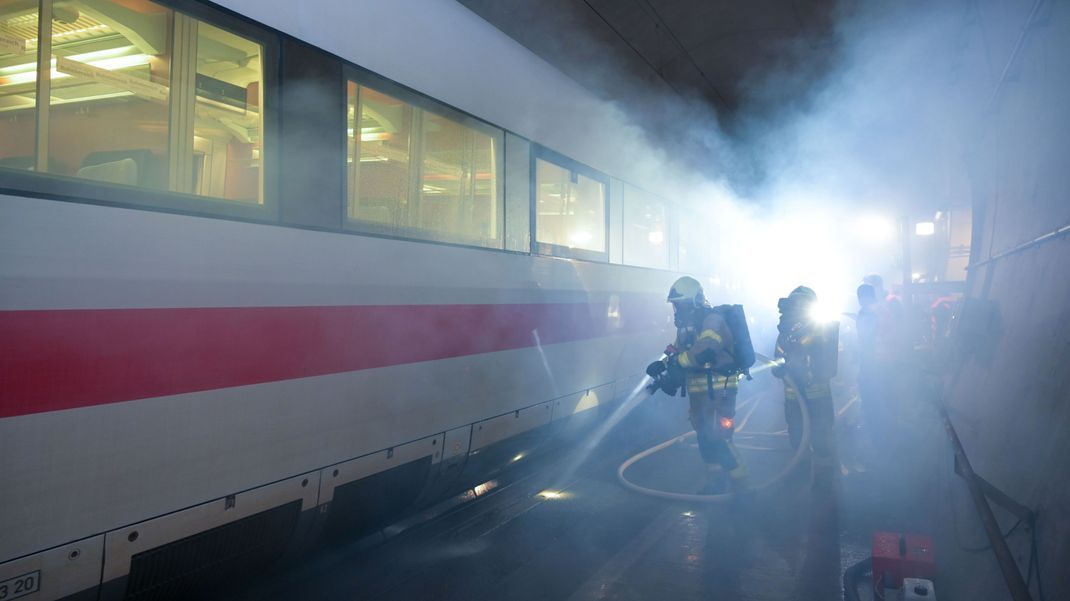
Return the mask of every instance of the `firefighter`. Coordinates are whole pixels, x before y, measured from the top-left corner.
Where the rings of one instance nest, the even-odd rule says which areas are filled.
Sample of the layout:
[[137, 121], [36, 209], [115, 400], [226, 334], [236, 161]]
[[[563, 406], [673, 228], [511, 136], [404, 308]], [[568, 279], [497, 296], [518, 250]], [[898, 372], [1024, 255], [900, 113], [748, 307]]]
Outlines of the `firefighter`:
[[897, 323], [886, 303], [881, 302], [879, 294], [871, 284], [863, 284], [857, 288], [857, 297], [860, 308], [857, 318], [857, 327], [859, 358], [858, 386], [862, 412], [863, 424], [870, 446], [868, 460], [874, 461], [878, 457], [889, 427], [894, 420], [890, 405], [896, 397], [894, 392], [896, 385], [894, 374], [898, 371], [896, 364], [897, 356], [895, 340]]
[[812, 315], [817, 299], [814, 290], [800, 285], [786, 298], [782, 298], [778, 304], [781, 315], [775, 352], [779, 364], [772, 373], [785, 382], [785, 416], [788, 426], [789, 439], [793, 448], [798, 449], [802, 436], [802, 414], [798, 399], [800, 389], [810, 417], [810, 443], [812, 472], [815, 481], [829, 479], [837, 466], [834, 432], [834, 410], [830, 381], [835, 374], [838, 342], [838, 323], [821, 324]]
[[690, 401], [689, 419], [697, 435], [699, 450], [707, 471], [705, 484], [700, 492], [704, 494], [719, 494], [725, 492], [729, 482], [736, 491], [745, 489], [747, 472], [732, 441], [738, 383], [738, 376], [733, 355], [733, 335], [726, 321], [707, 304], [701, 285], [696, 279], [684, 276], [678, 279], [671, 288], [667, 299], [673, 306], [677, 335], [675, 343], [666, 350], [667, 359], [651, 364], [646, 372], [656, 378], [661, 374], [675, 374]]

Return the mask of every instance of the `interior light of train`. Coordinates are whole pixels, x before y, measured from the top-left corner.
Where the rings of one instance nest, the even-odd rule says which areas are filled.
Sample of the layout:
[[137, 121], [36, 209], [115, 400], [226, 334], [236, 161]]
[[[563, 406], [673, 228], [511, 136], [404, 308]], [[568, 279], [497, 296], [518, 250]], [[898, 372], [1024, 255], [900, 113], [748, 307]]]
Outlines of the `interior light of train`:
[[664, 232], [656, 230], [649, 232], [648, 237], [648, 241], [653, 245], [660, 245], [664, 243]]
[[[100, 53], [95, 52], [69, 57], [72, 61], [83, 62], [91, 66], [113, 71], [138, 66], [147, 65], [151, 57], [145, 54], [137, 54], [94, 59], [86, 58]], [[0, 69], [0, 85], [9, 85], [34, 82], [37, 76], [34, 63], [24, 64]], [[51, 76], [53, 80], [71, 77], [70, 75], [57, 71], [56, 66], [57, 61], [53, 57]], [[12, 73], [8, 76], [4, 71]]]
[[559, 491], [547, 490], [539, 492], [537, 496], [541, 497], [548, 500], [560, 499], [565, 497], [565, 493]]
[[915, 224], [915, 234], [919, 236], [929, 236], [935, 234], [935, 222], [919, 222]]
[[513, 457], [511, 461], [515, 463], [515, 462], [519, 461], [525, 457], [524, 453], [520, 453]]
[[[132, 52], [136, 50], [134, 46], [129, 45], [109, 49], [96, 51], [66, 57], [72, 60], [96, 64], [95, 61], [131, 55]], [[36, 73], [36, 63], [31, 62], [0, 68], [0, 75], [7, 75], [18, 74], [27, 72]], [[143, 61], [147, 62], [147, 55], [134, 53], [134, 56], [144, 57]], [[52, 68], [55, 69], [56, 65], [56, 59], [52, 58]]]

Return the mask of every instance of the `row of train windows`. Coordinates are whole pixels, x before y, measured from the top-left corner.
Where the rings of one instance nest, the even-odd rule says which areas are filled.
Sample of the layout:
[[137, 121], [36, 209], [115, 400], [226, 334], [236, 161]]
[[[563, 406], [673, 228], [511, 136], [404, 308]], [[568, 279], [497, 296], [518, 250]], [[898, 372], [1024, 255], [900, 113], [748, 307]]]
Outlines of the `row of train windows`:
[[0, 167], [30, 170], [98, 181], [254, 203], [263, 202], [262, 172], [260, 167], [263, 75], [262, 44], [147, 0], [74, 0], [69, 2], [0, 0]]
[[[264, 135], [264, 43], [150, 0], [0, 0], [0, 169], [36, 171], [65, 177], [199, 196], [240, 205], [264, 204], [264, 153], [273, 153], [273, 138]], [[494, 248], [505, 247], [504, 130], [471, 120], [459, 121], [357, 82], [346, 82], [346, 213], [348, 225], [357, 230]], [[534, 243], [604, 256], [608, 252], [607, 179], [539, 157], [534, 160]], [[651, 267], [669, 267], [666, 203], [630, 185], [623, 190], [623, 252], [626, 263]]]
[[[368, 86], [347, 82], [347, 216], [353, 222], [397, 234], [422, 236], [468, 244], [500, 248], [502, 244], [503, 131], [467, 125], [421, 109]], [[604, 181], [542, 158], [535, 158], [535, 243], [601, 254], [607, 252], [607, 187]], [[627, 185], [624, 194], [624, 252], [632, 264], [651, 267], [668, 267], [666, 206], [659, 198]]]

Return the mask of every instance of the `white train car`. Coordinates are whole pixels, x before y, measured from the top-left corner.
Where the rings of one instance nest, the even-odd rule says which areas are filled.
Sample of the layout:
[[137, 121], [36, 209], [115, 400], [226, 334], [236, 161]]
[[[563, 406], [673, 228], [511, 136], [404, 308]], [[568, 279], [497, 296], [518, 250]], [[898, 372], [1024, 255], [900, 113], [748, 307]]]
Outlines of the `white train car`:
[[623, 181], [628, 166], [589, 143], [590, 129], [554, 125], [596, 119], [598, 105], [576, 85], [454, 2], [332, 2], [321, 10], [296, 2], [127, 0], [0, 0], [0, 464], [0, 599], [190, 598], [219, 575], [265, 561], [315, 534], [356, 537], [401, 517], [406, 509], [485, 479], [543, 445], [562, 444], [635, 386], [646, 362], [673, 333], [664, 294], [679, 269], [680, 237], [670, 204]]

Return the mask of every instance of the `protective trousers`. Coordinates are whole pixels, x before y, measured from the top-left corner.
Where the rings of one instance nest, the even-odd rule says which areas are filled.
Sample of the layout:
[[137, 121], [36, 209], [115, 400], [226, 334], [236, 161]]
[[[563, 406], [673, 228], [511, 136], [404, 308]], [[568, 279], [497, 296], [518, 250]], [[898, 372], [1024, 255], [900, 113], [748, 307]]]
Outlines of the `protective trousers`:
[[711, 471], [723, 471], [736, 481], [743, 478], [748, 474], [732, 441], [734, 430], [735, 405], [738, 389], [738, 376], [722, 376], [703, 372], [688, 373], [688, 393], [690, 401], [690, 422], [696, 433], [700, 452], [703, 460]]
[[[810, 439], [811, 459], [815, 473], [835, 468], [837, 461], [834, 424], [835, 411], [829, 383], [825, 381], [812, 383], [805, 388], [805, 400], [810, 419]], [[802, 413], [796, 398], [796, 391], [789, 385], [785, 385], [785, 416], [788, 426], [789, 439], [793, 449], [797, 449], [801, 443], [802, 433]]]

